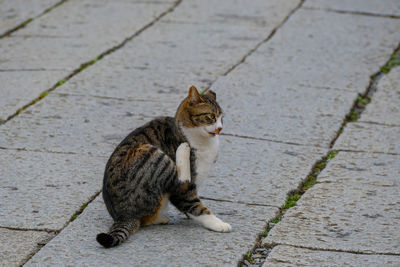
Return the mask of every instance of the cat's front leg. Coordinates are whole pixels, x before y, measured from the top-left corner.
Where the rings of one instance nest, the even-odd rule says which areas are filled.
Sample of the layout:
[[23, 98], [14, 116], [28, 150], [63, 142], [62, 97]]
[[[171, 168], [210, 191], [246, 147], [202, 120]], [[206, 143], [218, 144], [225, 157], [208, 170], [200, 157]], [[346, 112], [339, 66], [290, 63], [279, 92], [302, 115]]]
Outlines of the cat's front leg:
[[177, 148], [176, 155], [176, 163], [178, 174], [178, 179], [182, 181], [183, 182], [187, 181], [191, 182], [190, 167], [190, 148], [189, 144], [187, 142], [180, 144], [181, 145]]

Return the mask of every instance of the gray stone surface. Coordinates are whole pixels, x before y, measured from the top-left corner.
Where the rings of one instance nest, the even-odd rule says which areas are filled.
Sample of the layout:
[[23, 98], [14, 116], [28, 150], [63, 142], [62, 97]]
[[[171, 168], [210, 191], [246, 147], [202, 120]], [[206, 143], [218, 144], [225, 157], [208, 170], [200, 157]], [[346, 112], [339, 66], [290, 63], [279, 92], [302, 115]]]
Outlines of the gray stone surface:
[[328, 150], [315, 148], [275, 143], [234, 137], [222, 136], [222, 140], [218, 160], [209, 178], [200, 188], [200, 194], [205, 197], [221, 199], [238, 202], [266, 205], [270, 205], [280, 207], [285, 201], [287, 196], [287, 192], [298, 187], [302, 180], [306, 178], [311, 169], [312, 165], [326, 154]]
[[325, 0], [308, 0], [304, 2], [304, 7], [318, 8], [325, 9], [329, 9], [342, 11], [361, 12], [384, 15], [389, 15], [400, 16], [400, 2], [396, 0], [337, 0], [333, 1]]
[[94, 59], [103, 52], [118, 44], [151, 22], [162, 13], [174, 5], [173, 1], [109, 1], [103, 0], [95, 2], [72, 0], [64, 3], [45, 15], [31, 22], [28, 26], [1, 40], [0, 45], [0, 118], [4, 120], [30, 101], [68, 75], [83, 63]]
[[368, 123], [357, 122], [347, 124], [343, 132], [339, 137], [334, 145], [334, 149], [341, 150], [350, 150], [359, 151], [374, 152], [389, 153], [400, 154], [400, 145], [399, 141], [400, 137], [400, 126], [393, 126], [379, 125]]
[[359, 267], [370, 266], [383, 267], [389, 266], [394, 267], [400, 265], [400, 256], [384, 255], [366, 255], [350, 253], [312, 250], [293, 247], [289, 246], [279, 245], [272, 250], [263, 266], [266, 267], [278, 267], [301, 266], [316, 266], [335, 267], [350, 266]]
[[[384, 64], [400, 39], [400, 33], [394, 29], [400, 27], [400, 22], [392, 19], [362, 17], [311, 10], [298, 10], [271, 40], [259, 48], [231, 73], [217, 81], [210, 89], [221, 92], [221, 101], [227, 112], [226, 122], [231, 126], [230, 133], [303, 144], [309, 144], [328, 147], [341, 125], [344, 117], [351, 107], [356, 96], [356, 92], [364, 92], [370, 81], [370, 75], [378, 70], [377, 66]], [[341, 48], [340, 53], [335, 52], [337, 47]], [[350, 61], [349, 58], [358, 58]]]
[[11, 1], [5, 0], [0, 0], [0, 35], [1, 35], [14, 28], [18, 26], [22, 23], [29, 19], [32, 19], [39, 15], [44, 11], [59, 2], [61, 0], [34, 0], [29, 2], [22, 0], [15, 0]]
[[75, 212], [97, 192], [101, 190], [102, 179], [106, 158], [92, 157], [75, 155], [20, 151], [0, 150], [1, 163], [0, 168], [0, 227], [7, 227], [37, 229], [49, 229], [60, 230]]
[[55, 84], [58, 78], [62, 77], [63, 73], [62, 71], [42, 71], [0, 71], [0, 81], [3, 81], [0, 85], [0, 121], [6, 119], [20, 108], [27, 104], [34, 99], [38, 97], [43, 90], [50, 88]]
[[151, 22], [162, 13], [174, 5], [175, 3], [159, 1], [129, 1], [119, 0], [115, 1], [101, 0], [94, 2], [87, 0], [82, 1], [70, 0], [51, 12], [30, 23], [27, 27], [14, 33], [11, 38], [5, 38], [0, 43], [0, 49], [2, 56], [0, 63], [0, 69], [36, 69], [40, 68], [51, 69], [65, 68], [70, 70], [78, 68], [80, 64], [93, 59], [101, 53], [120, 43], [126, 38], [132, 35], [147, 24]]
[[217, 6], [213, 0], [201, 1], [195, 1], [191, 0], [182, 2], [177, 8], [139, 36], [130, 42], [122, 49], [103, 59], [100, 64], [92, 66], [60, 88], [59, 92], [112, 97], [129, 97], [143, 99], [152, 99], [175, 100], [186, 96], [188, 88], [193, 84], [202, 89], [208, 86], [221, 75], [242, 59], [242, 57], [268, 36], [298, 4], [299, 0], [282, 1], [276, 0], [270, 1], [256, 0], [250, 5], [244, 0], [235, 1], [227, 0], [219, 1]]
[[384, 75], [377, 85], [377, 92], [373, 95], [371, 103], [367, 105], [365, 110], [360, 117], [359, 121], [366, 122], [385, 123], [384, 124], [400, 126], [400, 66], [392, 69], [388, 75]]
[[132, 101], [121, 99], [87, 97], [68, 95], [55, 95], [51, 94], [42, 101], [28, 109], [15, 119], [0, 127], [0, 147], [59, 152], [69, 152], [83, 154], [91, 153], [95, 155], [108, 157], [115, 147], [129, 132], [155, 117], [165, 115], [174, 115], [179, 102], [174, 103], [155, 101]]
[[107, 229], [112, 224], [112, 220], [107, 213], [101, 197], [99, 195], [81, 215], [33, 257], [25, 266], [62, 265], [67, 262], [71, 265], [82, 266], [88, 265], [93, 266], [128, 265], [153, 266], [202, 266], [206, 265], [223, 266], [233, 266], [241, 259], [243, 253], [252, 247], [257, 235], [264, 230], [266, 220], [273, 217], [278, 210], [277, 208], [209, 201], [205, 200], [204, 203], [209, 207], [220, 217], [231, 224], [234, 232], [228, 233], [216, 233], [205, 229], [189, 220], [183, 215], [178, 213], [174, 208], [170, 207], [169, 215], [172, 220], [169, 225], [153, 226], [142, 228], [122, 245], [111, 249], [104, 249], [96, 242], [95, 238], [98, 233]]
[[400, 214], [399, 182], [400, 176], [400, 156], [376, 154], [340, 152], [328, 165], [320, 175], [318, 179], [321, 183], [314, 186], [305, 193], [299, 201], [297, 206], [288, 210], [281, 222], [276, 225], [269, 233], [268, 237], [262, 241], [266, 245], [277, 244], [298, 246], [315, 249], [328, 249], [353, 252], [372, 253], [390, 253], [400, 255], [400, 226], [398, 222]]
[[357, 96], [356, 92], [315, 88], [310, 87], [292, 86], [284, 81], [275, 82], [268, 76], [248, 80], [246, 73], [254, 73], [263, 66], [252, 65], [234, 72], [226, 77], [218, 80], [210, 89], [220, 92], [219, 99], [227, 114], [224, 118], [225, 124], [230, 126], [227, 132], [243, 136], [249, 136], [292, 143], [305, 144], [324, 147], [328, 147], [330, 142], [335, 136], [342, 123], [343, 119]]
[[364, 92], [370, 81], [370, 76], [379, 70], [382, 65], [388, 60], [389, 56], [398, 45], [400, 38], [400, 32], [396, 29], [400, 28], [400, 20], [385, 18], [333, 13], [315, 10], [307, 10], [301, 9], [292, 16], [270, 41], [260, 47], [255, 53], [239, 66], [237, 70], [246, 69], [252, 66], [258, 70], [247, 74], [249, 84], [254, 81], [259, 82], [267, 79], [268, 83], [263, 82], [266, 86], [270, 84], [281, 87], [292, 87], [299, 85], [306, 87], [317, 87]]
[[19, 266], [27, 260], [29, 256], [36, 252], [36, 250], [41, 246], [39, 245], [45, 243], [54, 235], [46, 232], [34, 231], [23, 231], [11, 230], [0, 228], [0, 266]]

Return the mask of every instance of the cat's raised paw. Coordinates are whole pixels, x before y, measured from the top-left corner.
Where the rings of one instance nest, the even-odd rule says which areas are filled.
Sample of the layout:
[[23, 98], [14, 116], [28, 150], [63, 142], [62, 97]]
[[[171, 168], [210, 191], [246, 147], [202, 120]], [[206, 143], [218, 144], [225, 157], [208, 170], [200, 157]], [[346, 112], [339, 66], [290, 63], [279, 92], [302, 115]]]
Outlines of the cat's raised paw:
[[187, 142], [180, 144], [181, 145], [177, 148], [176, 155], [176, 163], [178, 171], [178, 178], [182, 181], [189, 181], [191, 180], [190, 171], [190, 148], [189, 144]]

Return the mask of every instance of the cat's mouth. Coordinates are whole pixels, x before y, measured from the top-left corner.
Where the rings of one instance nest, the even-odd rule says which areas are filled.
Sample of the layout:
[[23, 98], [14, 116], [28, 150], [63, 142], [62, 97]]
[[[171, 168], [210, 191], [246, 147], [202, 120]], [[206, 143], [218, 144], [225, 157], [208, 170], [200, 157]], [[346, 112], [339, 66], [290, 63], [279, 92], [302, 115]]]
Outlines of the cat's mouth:
[[209, 135], [213, 137], [217, 135], [220, 135], [220, 133], [222, 130], [222, 128], [218, 128], [216, 129], [212, 132], [208, 132]]

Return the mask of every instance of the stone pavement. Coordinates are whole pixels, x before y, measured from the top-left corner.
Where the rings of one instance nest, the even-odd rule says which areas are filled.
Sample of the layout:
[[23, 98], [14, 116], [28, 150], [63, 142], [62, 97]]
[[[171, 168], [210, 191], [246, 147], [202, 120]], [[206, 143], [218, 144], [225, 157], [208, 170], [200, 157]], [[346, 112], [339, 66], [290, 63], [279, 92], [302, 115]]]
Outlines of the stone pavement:
[[[382, 68], [400, 48], [400, 3], [396, 0], [37, 0], [28, 2], [0, 1], [0, 266], [233, 266], [238, 264], [264, 266], [400, 266], [400, 67], [392, 67], [398, 61], [394, 55], [390, 72]], [[95, 241], [96, 234], [112, 225], [100, 194], [105, 163], [114, 148], [133, 129], [154, 117], [173, 114], [190, 85], [215, 90], [226, 115], [219, 159], [208, 181], [199, 189], [204, 202], [218, 215], [233, 226], [233, 233], [215, 233], [198, 226], [170, 206], [169, 214], [172, 219], [170, 225], [144, 227], [121, 246], [105, 250]], [[315, 165], [333, 150], [339, 152], [318, 176], [319, 183], [308, 189], [295, 206], [282, 215], [282, 208], [290, 192], [299, 188]], [[360, 94], [371, 93], [371, 101], [356, 122], [343, 123]], [[267, 223], [279, 217], [282, 219], [266, 234]], [[251, 251], [255, 255], [245, 260], [244, 255]], [[266, 253], [257, 255], [255, 248]]]

